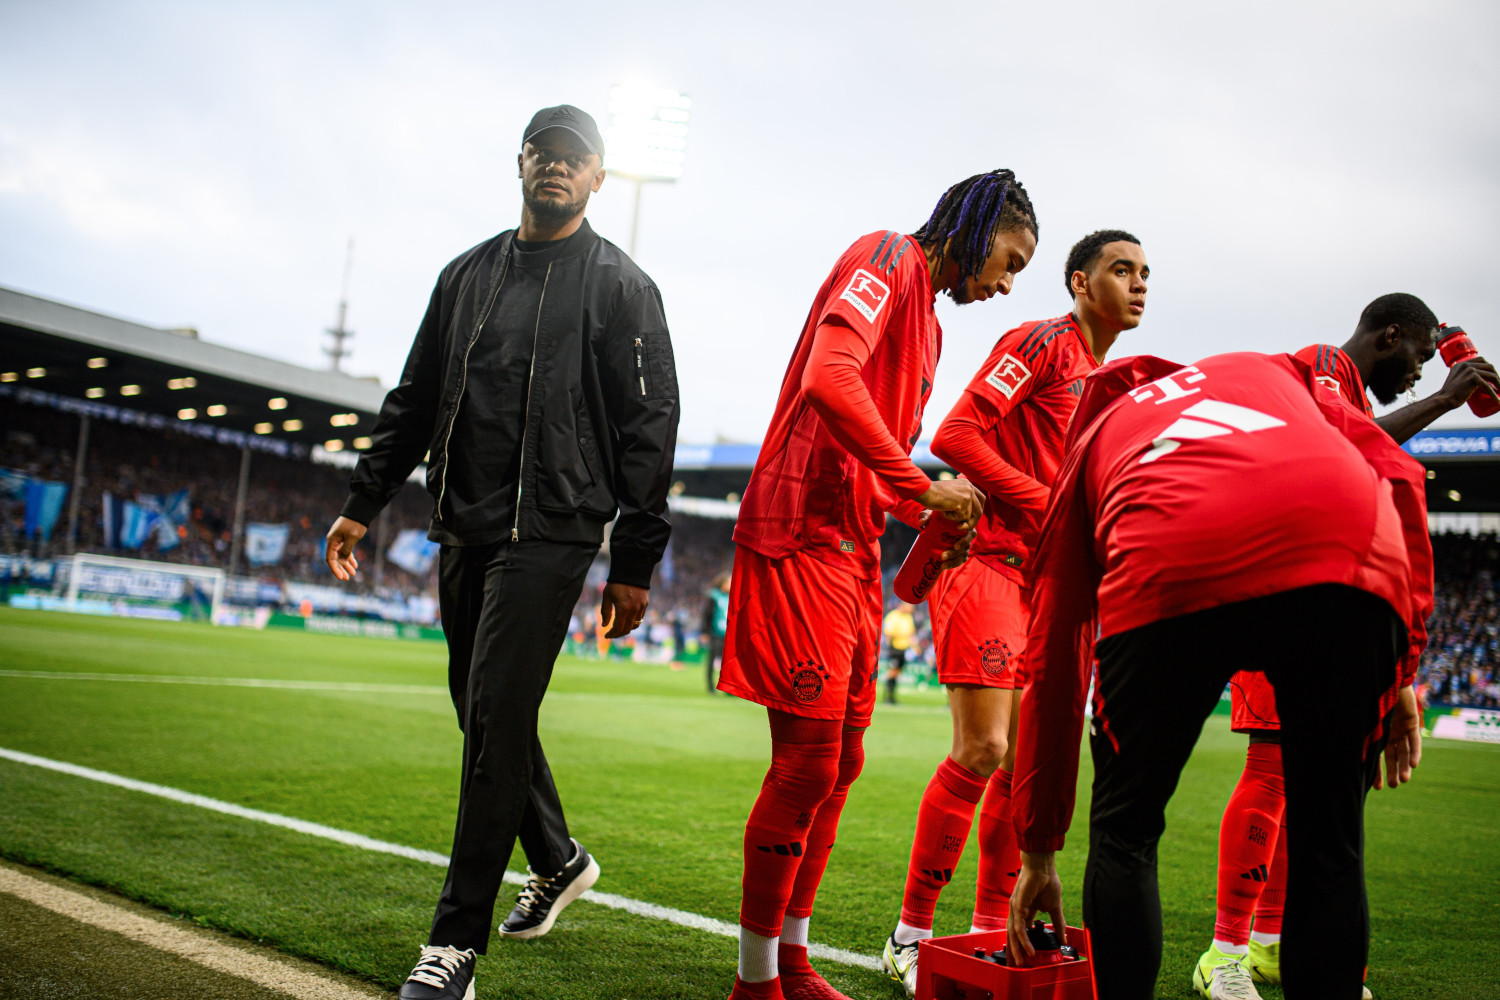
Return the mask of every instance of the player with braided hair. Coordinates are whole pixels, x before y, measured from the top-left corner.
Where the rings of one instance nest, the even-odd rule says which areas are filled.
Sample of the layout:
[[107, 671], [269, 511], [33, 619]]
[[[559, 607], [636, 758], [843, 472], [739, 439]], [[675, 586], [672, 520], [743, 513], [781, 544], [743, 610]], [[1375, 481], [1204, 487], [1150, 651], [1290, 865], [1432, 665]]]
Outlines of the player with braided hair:
[[940, 576], [928, 597], [940, 679], [948, 688], [953, 728], [952, 751], [939, 765], [919, 804], [900, 918], [883, 950], [882, 963], [889, 974], [915, 994], [919, 940], [931, 937], [936, 904], [957, 866], [979, 808], [979, 865], [972, 929], [997, 931], [1005, 926], [1011, 891], [1020, 868], [1011, 807], [1018, 674], [1029, 618], [1029, 569], [1051, 487], [1062, 461], [1064, 436], [1087, 375], [1102, 362], [1118, 335], [1139, 325], [1145, 305], [1149, 267], [1138, 239], [1122, 230], [1102, 230], [1086, 236], [1071, 249], [1065, 268], [1065, 284], [1073, 299], [1073, 311], [1059, 318], [1023, 324], [1002, 336], [934, 437], [931, 450], [988, 495], [970, 558], [960, 569]]
[[[927, 516], [943, 516], [972, 529], [984, 500], [971, 482], [931, 480], [911, 462], [942, 342], [933, 303], [939, 292], [962, 304], [1006, 294], [1035, 251], [1037, 225], [1029, 197], [1010, 171], [995, 171], [968, 178], [946, 190], [927, 222], [913, 235], [881, 230], [854, 241], [822, 284], [798, 340], [740, 510], [720, 690], [766, 706], [771, 737], [771, 764], [745, 827], [739, 962], [732, 1000], [839, 1000], [843, 997], [807, 963], [808, 924], [848, 791], [864, 765], [863, 736], [873, 713], [882, 613], [879, 541], [888, 511], [912, 526]], [[945, 553], [949, 566], [963, 562], [968, 544]]]

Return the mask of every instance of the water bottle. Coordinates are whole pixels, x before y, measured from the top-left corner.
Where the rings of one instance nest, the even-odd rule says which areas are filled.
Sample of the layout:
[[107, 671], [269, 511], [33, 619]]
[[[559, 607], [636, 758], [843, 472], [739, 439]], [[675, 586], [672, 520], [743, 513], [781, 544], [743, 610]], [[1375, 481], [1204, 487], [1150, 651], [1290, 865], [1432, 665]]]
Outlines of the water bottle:
[[926, 599], [942, 568], [942, 554], [956, 545], [967, 533], [960, 525], [937, 511], [933, 511], [905, 559], [894, 581], [894, 591], [900, 599], [910, 604], [920, 603]]
[[[1438, 348], [1444, 362], [1450, 368], [1459, 363], [1480, 357], [1471, 339], [1461, 327], [1443, 324], [1439, 330]], [[1493, 395], [1482, 390], [1476, 390], [1469, 398], [1468, 403], [1473, 413], [1479, 417], [1487, 417], [1500, 411], [1500, 401]]]

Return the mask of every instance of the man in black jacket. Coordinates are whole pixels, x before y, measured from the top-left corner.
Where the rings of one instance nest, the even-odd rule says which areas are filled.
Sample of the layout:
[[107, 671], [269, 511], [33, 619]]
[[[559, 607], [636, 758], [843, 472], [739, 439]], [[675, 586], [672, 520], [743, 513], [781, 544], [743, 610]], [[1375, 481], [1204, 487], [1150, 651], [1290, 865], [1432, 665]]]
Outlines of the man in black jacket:
[[672, 349], [657, 287], [624, 253], [592, 232], [582, 213], [604, 179], [602, 139], [591, 116], [566, 104], [538, 112], [527, 127], [518, 161], [524, 201], [521, 224], [459, 255], [440, 275], [398, 386], [390, 391], [351, 480], [351, 495], [327, 536], [327, 561], [336, 578], [348, 581], [358, 567], [354, 550], [370, 523], [427, 454], [427, 487], [436, 502], [428, 537], [440, 544], [440, 606], [449, 649], [450, 688], [465, 742], [457, 825], [448, 873], [422, 958], [398, 995], [407, 1000], [457, 1000], [472, 996], [475, 955], [485, 953], [497, 895], [517, 836], [532, 874], [499, 934], [523, 938], [545, 935], [560, 911], [598, 878], [599, 866], [569, 833], [537, 732], [538, 711], [584, 580], [610, 519], [619, 514], [610, 539], [611, 570], [600, 608], [613, 639], [638, 627], [647, 609], [650, 578], [669, 538], [667, 499], [679, 411]]

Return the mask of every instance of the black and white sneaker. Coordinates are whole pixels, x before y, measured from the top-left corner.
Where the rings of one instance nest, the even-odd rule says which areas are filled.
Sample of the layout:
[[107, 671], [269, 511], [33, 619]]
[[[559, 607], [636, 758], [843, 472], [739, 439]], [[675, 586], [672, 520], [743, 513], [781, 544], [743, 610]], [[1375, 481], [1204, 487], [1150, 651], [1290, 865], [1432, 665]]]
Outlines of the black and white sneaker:
[[422, 946], [420, 959], [408, 979], [399, 990], [398, 1000], [473, 1000], [475, 993], [474, 979], [476, 954], [474, 950], [440, 946]]
[[600, 865], [573, 839], [575, 850], [572, 860], [555, 876], [548, 878], [532, 873], [519, 895], [517, 904], [497, 931], [502, 938], [528, 939], [546, 935], [563, 909], [593, 885], [600, 875]]

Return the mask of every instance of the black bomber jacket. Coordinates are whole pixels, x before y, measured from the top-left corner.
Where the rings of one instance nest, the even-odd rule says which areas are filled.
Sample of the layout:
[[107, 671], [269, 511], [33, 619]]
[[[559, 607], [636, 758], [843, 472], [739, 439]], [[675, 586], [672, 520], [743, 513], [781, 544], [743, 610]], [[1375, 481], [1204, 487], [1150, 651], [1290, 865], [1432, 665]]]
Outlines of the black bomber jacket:
[[[593, 232], [586, 221], [549, 267], [537, 312], [520, 447], [520, 474], [509, 538], [599, 545], [607, 522], [619, 515], [610, 537], [611, 581], [647, 588], [670, 535], [667, 507], [679, 410], [673, 353], [658, 289], [625, 253]], [[447, 450], [453, 424], [464, 395], [488, 388], [466, 382], [468, 353], [493, 308], [504, 308], [501, 292], [515, 251], [513, 229], [477, 245], [448, 264], [439, 277], [399, 382], [386, 396], [370, 439], [352, 474], [344, 516], [368, 525], [427, 455], [426, 483], [435, 505], [428, 538], [451, 546], [481, 541], [456, 535], [444, 522], [446, 472], [477, 457]]]

